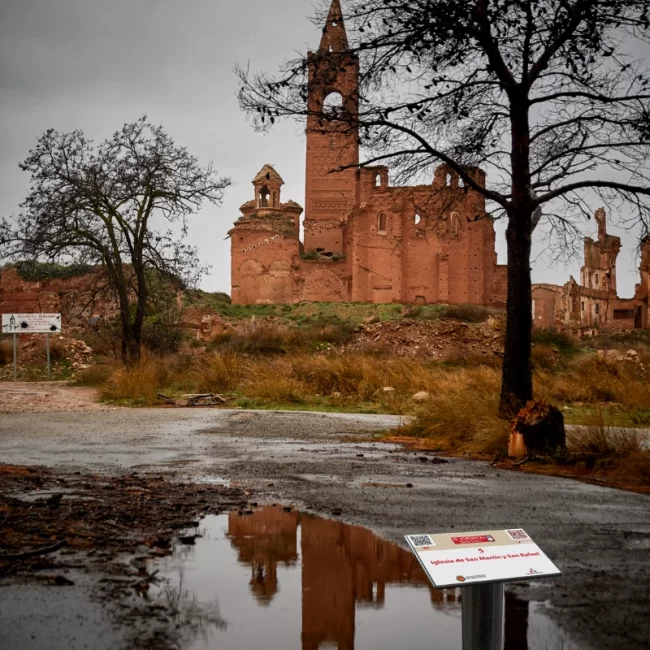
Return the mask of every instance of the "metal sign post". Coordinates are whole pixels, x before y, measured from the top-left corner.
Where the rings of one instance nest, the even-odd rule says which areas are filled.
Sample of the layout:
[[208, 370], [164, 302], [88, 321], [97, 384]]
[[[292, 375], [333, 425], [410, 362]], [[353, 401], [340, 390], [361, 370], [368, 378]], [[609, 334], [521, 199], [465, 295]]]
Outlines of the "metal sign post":
[[46, 334], [46, 346], [47, 368], [47, 376], [49, 380], [51, 372], [50, 357], [50, 336], [49, 332], [47, 333]]
[[561, 572], [532, 540], [523, 529], [511, 529], [463, 533], [406, 535], [406, 540], [435, 588], [462, 587], [462, 624], [463, 650], [503, 650], [504, 604], [504, 583], [508, 581], [560, 576]]
[[462, 588], [462, 650], [502, 650], [503, 646], [504, 612], [504, 586], [503, 582], [487, 584], [480, 584]]
[[17, 336], [15, 332], [13, 335], [13, 380], [16, 381], [17, 379]]

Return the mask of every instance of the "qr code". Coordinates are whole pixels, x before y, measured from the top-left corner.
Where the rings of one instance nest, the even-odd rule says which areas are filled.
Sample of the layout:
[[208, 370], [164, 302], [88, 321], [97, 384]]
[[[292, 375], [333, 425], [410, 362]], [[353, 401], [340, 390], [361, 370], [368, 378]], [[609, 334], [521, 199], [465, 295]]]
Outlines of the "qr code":
[[511, 530], [506, 530], [506, 533], [514, 540], [526, 540], [530, 539], [529, 537], [523, 529], [515, 529]]
[[431, 539], [428, 535], [410, 535], [409, 538], [412, 544], [417, 547], [422, 546], [433, 546], [434, 544]]

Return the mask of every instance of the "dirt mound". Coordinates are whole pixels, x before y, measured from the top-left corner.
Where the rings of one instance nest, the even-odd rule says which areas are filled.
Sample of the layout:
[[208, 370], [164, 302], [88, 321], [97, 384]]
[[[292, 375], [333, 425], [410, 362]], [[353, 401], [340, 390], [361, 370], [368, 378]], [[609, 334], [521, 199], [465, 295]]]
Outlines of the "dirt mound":
[[424, 358], [435, 360], [456, 359], [464, 359], [474, 356], [501, 356], [503, 352], [504, 323], [502, 318], [490, 317], [487, 321], [480, 323], [469, 323], [452, 320], [411, 320], [380, 322], [360, 325], [360, 329], [353, 342], [345, 346], [346, 351], [364, 352], [371, 351], [384, 352], [398, 356]]
[[[50, 336], [50, 353], [52, 376], [58, 375], [67, 369], [74, 371], [87, 369], [92, 361], [93, 351], [84, 341], [61, 335]], [[44, 376], [46, 369], [46, 341], [44, 335], [34, 335], [30, 336], [20, 336], [18, 342], [18, 353], [17, 363], [18, 377], [26, 377], [36, 373]], [[13, 342], [9, 337], [0, 342], [2, 347], [2, 360], [5, 365], [0, 367], [0, 379], [5, 379], [13, 377]]]

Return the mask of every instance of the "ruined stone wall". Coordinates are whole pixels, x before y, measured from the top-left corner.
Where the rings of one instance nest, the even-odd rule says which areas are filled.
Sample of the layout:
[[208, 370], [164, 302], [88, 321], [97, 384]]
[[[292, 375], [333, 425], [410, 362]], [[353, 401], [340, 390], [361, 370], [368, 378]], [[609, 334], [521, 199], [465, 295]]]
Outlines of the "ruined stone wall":
[[[497, 267], [494, 249], [495, 237], [492, 220], [486, 215], [484, 199], [479, 193], [461, 186], [457, 175], [442, 165], [436, 172], [434, 182], [431, 186], [391, 187], [387, 185], [387, 170], [383, 167], [360, 170], [359, 189], [360, 205], [351, 213], [348, 223], [348, 269], [351, 279], [351, 300], [367, 302], [404, 302], [420, 304], [440, 302], [502, 305], [505, 300], [506, 279], [505, 268]], [[479, 170], [474, 170], [481, 183], [485, 175]]]
[[327, 302], [344, 302], [349, 300], [346, 279], [346, 261], [314, 260], [301, 260], [295, 276], [294, 301]]
[[556, 285], [543, 284], [539, 285], [533, 285], [532, 291], [533, 305], [533, 325], [538, 328], [550, 328], [555, 327], [563, 323], [562, 304], [562, 288]]
[[55, 278], [36, 281], [23, 280], [15, 268], [10, 267], [0, 271], [0, 313], [61, 313], [64, 325], [77, 324], [93, 316], [115, 314], [117, 307], [106, 291], [96, 296], [96, 289], [104, 284], [100, 282], [99, 270], [86, 274], [69, 278]]
[[288, 303], [294, 302], [294, 285], [293, 266], [299, 259], [299, 242], [295, 237], [291, 237], [275, 231], [257, 228], [238, 228], [232, 235], [231, 257], [232, 275], [232, 302], [237, 304]]
[[599, 237], [595, 240], [587, 236], [584, 241], [584, 263], [581, 269], [580, 284], [572, 278], [563, 286], [549, 285], [533, 285], [534, 325], [538, 327], [566, 327], [578, 330], [603, 328], [624, 329], [647, 328], [650, 324], [648, 300], [648, 285], [650, 278], [650, 239], [644, 239], [641, 244], [640, 283], [636, 285], [635, 297], [627, 299], [617, 297], [616, 276], [616, 261], [621, 247], [620, 238], [607, 234], [606, 215], [604, 208], [599, 208], [595, 214]]

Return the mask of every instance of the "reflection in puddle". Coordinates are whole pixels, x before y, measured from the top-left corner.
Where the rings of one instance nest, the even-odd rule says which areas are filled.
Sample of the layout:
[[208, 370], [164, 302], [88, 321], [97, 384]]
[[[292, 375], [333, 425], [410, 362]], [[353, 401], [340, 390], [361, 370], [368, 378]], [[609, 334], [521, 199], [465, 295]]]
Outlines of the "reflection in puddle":
[[[157, 594], [165, 604], [171, 604], [188, 650], [256, 650], [260, 648], [311, 650], [327, 647], [342, 650], [376, 650], [385, 648], [454, 650], [461, 647], [461, 589], [437, 590], [431, 587], [414, 555], [362, 528], [274, 507], [263, 507], [248, 515], [233, 514], [207, 517], [200, 526], [202, 535], [193, 546], [182, 546], [162, 565], [162, 573], [168, 581]], [[535, 604], [530, 605], [507, 592], [506, 609], [505, 650], [576, 650]]]

